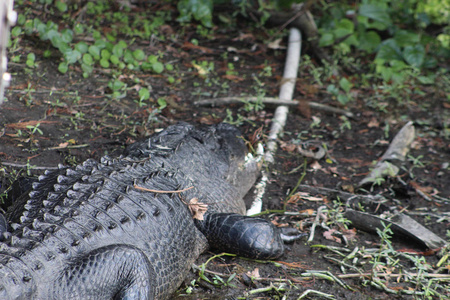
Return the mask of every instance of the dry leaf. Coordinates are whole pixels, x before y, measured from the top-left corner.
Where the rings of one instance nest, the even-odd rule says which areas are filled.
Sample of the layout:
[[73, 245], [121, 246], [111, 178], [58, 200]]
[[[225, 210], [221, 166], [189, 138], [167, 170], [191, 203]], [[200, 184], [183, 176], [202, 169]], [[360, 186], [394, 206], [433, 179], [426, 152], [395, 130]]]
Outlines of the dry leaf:
[[279, 38], [272, 42], [268, 43], [268, 48], [273, 49], [286, 49], [286, 47], [280, 45], [282, 41], [282, 38]]
[[315, 161], [311, 163], [310, 166], [311, 168], [315, 170], [319, 170], [323, 168], [322, 167], [317, 161]]
[[336, 231], [335, 229], [331, 229], [323, 233], [323, 235], [327, 240], [331, 240], [336, 242], [338, 243], [342, 243], [342, 240], [341, 239], [334, 236], [333, 235], [334, 231], [335, 233]]
[[250, 272], [250, 271], [246, 273], [250, 278], [260, 278], [259, 268], [255, 268], [254, 270]]
[[379, 127], [379, 123], [377, 119], [374, 117], [372, 117], [367, 126], [370, 128], [375, 127]]
[[346, 237], [348, 241], [351, 241], [355, 239], [356, 237], [356, 228], [348, 229], [343, 229], [345, 228], [341, 229], [342, 234]]
[[198, 198], [192, 198], [189, 202], [188, 207], [194, 219], [203, 220], [204, 220], [204, 214], [206, 213], [208, 205], [203, 203], [199, 202]]

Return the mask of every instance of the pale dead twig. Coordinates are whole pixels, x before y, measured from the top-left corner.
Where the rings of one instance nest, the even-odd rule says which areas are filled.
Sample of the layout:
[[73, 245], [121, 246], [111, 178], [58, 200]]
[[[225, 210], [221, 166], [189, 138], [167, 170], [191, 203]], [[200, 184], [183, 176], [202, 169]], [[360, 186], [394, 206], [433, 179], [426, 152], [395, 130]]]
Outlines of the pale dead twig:
[[[194, 102], [195, 105], [201, 106], [205, 106], [209, 105], [213, 106], [220, 105], [236, 104], [248, 102], [253, 103], [259, 102], [268, 105], [299, 106], [299, 101], [290, 100], [286, 100], [273, 97], [261, 97], [263, 98], [255, 97], [221, 97], [223, 98], [205, 99]], [[355, 117], [353, 113], [345, 110], [323, 104], [315, 102], [309, 101], [305, 101], [310, 108], [327, 112], [345, 115], [346, 117], [353, 118]]]

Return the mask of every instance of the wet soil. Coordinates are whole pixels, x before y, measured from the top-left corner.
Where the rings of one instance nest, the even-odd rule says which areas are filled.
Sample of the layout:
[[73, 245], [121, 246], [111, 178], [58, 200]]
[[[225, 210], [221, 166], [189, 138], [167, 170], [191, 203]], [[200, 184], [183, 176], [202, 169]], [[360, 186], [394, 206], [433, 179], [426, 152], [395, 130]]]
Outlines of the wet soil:
[[[163, 53], [162, 61], [173, 64], [176, 70], [159, 74], [125, 70], [115, 76], [128, 85], [123, 97], [112, 99], [112, 92], [107, 86], [114, 72], [97, 66], [90, 78], [83, 78], [79, 64], [72, 65], [65, 75], [57, 71], [60, 58], [56, 52], [48, 59], [41, 55], [48, 46], [34, 36], [22, 36], [10, 56], [36, 54], [36, 65], [33, 69], [25, 65], [24, 59], [8, 65], [14, 79], [6, 94], [7, 100], [0, 108], [0, 167], [2, 179], [20, 175], [37, 175], [60, 164], [75, 165], [89, 158], [99, 159], [103, 155], [119, 155], [127, 145], [171, 124], [181, 121], [197, 124], [211, 124], [225, 121], [237, 123], [246, 139], [253, 140], [255, 131], [262, 127], [261, 142], [265, 142], [275, 108], [247, 109], [241, 104], [212, 107], [197, 107], [193, 102], [202, 99], [229, 96], [258, 96], [263, 90], [268, 97], [277, 97], [284, 67], [285, 49], [269, 49], [268, 42], [273, 40], [267, 30], [253, 27], [241, 20], [235, 27], [217, 27], [207, 36], [200, 35], [195, 24], [182, 26], [174, 21], [165, 25], [164, 30], [177, 33], [176, 38], [152, 41], [136, 39], [132, 47], [142, 49], [147, 55]], [[444, 92], [438, 85], [412, 86], [408, 100], [402, 101], [388, 97], [376, 100], [386, 105], [387, 109], [379, 111], [368, 99], [373, 99], [377, 83], [367, 86], [356, 84], [353, 90], [354, 99], [343, 108], [326, 90], [327, 84], [336, 80], [336, 75], [323, 76], [323, 86], [314, 79], [314, 68], [322, 65], [313, 59], [311, 63], [300, 67], [294, 98], [313, 101], [350, 110], [357, 116], [349, 121], [338, 115], [301, 108], [291, 109], [285, 130], [280, 140], [285, 142], [276, 154], [276, 162], [268, 167], [269, 180], [264, 198], [264, 209], [280, 210], [289, 193], [295, 188], [300, 177], [304, 175], [302, 184], [354, 192], [359, 182], [386, 150], [393, 137], [407, 121], [414, 120], [417, 132], [408, 160], [403, 165], [402, 179], [407, 185], [400, 185], [396, 179], [390, 179], [368, 192], [382, 194], [392, 201], [388, 204], [403, 209], [419, 222], [444, 239], [449, 240], [450, 176], [449, 104]], [[381, 244], [378, 236], [357, 229], [353, 240], [348, 244], [328, 236], [325, 229], [318, 227], [311, 243], [301, 240], [287, 245], [286, 254], [277, 262], [254, 261], [222, 255], [208, 262], [204, 275], [215, 285], [199, 279], [199, 270], [193, 270], [177, 294], [176, 299], [295, 299], [309, 289], [333, 295], [338, 299], [382, 299], [407, 298], [413, 296], [396, 296], [369, 285], [358, 277], [341, 280], [351, 288], [321, 278], [301, 276], [308, 270], [320, 270], [342, 275], [341, 267], [330, 258], [330, 251], [310, 247], [317, 244], [341, 247], [377, 248]], [[309, 197], [297, 197], [285, 207], [290, 214], [273, 213], [263, 216], [282, 226], [293, 226], [309, 232], [319, 207], [324, 206], [339, 211], [335, 195], [324, 193], [309, 193]], [[314, 146], [326, 145], [327, 156], [319, 161], [304, 158], [289, 145], [306, 144]], [[392, 239], [395, 250], [407, 249], [423, 253], [424, 249], [414, 243]], [[138, 89], [151, 86], [151, 98], [142, 107], [138, 103]], [[192, 61], [214, 63], [214, 70], [205, 75], [200, 74]], [[197, 263], [199, 267], [218, 252], [213, 251], [202, 254]], [[391, 278], [390, 287], [401, 289], [403, 285]], [[167, 107], [158, 110], [160, 97], [166, 99]], [[439, 257], [427, 256], [427, 263], [436, 264]], [[356, 75], [341, 70], [338, 77]], [[414, 187], [419, 187], [430, 199], [425, 199]], [[303, 53], [311, 55], [306, 40]], [[282, 34], [281, 46], [286, 46], [286, 35]], [[196, 39], [201, 47], [192, 46], [191, 39]], [[176, 79], [174, 83], [167, 82], [170, 75]], [[445, 200], [435, 201], [434, 194]], [[364, 73], [366, 67], [362, 65], [359, 72]], [[271, 286], [275, 288], [253, 292]], [[321, 297], [311, 294], [310, 299]], [[339, 229], [336, 222], [332, 228]], [[252, 201], [252, 193], [247, 200]], [[43, 19], [50, 16], [42, 14]]]

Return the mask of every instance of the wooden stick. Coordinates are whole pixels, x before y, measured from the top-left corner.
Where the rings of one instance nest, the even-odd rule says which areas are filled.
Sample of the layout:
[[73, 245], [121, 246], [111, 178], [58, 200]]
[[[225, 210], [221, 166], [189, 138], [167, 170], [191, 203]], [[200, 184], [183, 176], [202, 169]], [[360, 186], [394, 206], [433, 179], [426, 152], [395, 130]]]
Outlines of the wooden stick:
[[[299, 106], [299, 101], [285, 100], [273, 97], [263, 97], [261, 98], [249, 96], [250, 97], [226, 97], [211, 99], [205, 99], [194, 102], [194, 105], [202, 106], [206, 106], [210, 105], [213, 106], [244, 103], [247, 102], [255, 103], [260, 102], [267, 105]], [[355, 118], [354, 113], [342, 109], [311, 101], [305, 101], [309, 106], [311, 108], [322, 111], [345, 115], [347, 117], [351, 118]]]

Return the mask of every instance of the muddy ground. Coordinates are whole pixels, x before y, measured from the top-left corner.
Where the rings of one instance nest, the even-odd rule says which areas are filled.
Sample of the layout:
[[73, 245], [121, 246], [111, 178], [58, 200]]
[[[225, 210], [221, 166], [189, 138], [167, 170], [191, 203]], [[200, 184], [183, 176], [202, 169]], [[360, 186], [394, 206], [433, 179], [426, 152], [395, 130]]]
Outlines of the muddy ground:
[[[182, 26], [176, 22], [167, 22], [160, 30], [171, 34], [171, 38], [148, 40], [135, 38], [132, 49], [142, 49], [147, 55], [163, 53], [161, 61], [174, 65], [176, 69], [158, 74], [148, 72], [125, 70], [118, 72], [96, 66], [89, 78], [83, 78], [79, 64], [71, 65], [65, 75], [57, 71], [61, 56], [55, 51], [46, 59], [42, 52], [52, 47], [34, 35], [21, 35], [9, 57], [21, 55], [21, 59], [8, 65], [14, 79], [6, 94], [7, 100], [0, 108], [0, 171], [3, 178], [20, 175], [37, 175], [60, 164], [75, 165], [89, 158], [99, 159], [103, 155], [119, 155], [125, 146], [171, 124], [181, 121], [197, 124], [211, 124], [225, 121], [235, 123], [248, 141], [253, 141], [255, 132], [261, 127], [260, 139], [264, 144], [275, 108], [268, 106], [258, 108], [240, 105], [201, 107], [193, 105], [196, 100], [229, 96], [258, 96], [277, 97], [284, 67], [285, 50], [267, 47], [275, 32], [253, 25], [247, 20], [238, 19], [237, 25], [216, 27], [206, 35], [200, 33], [196, 24]], [[366, 86], [358, 80], [370, 69], [369, 62], [373, 57], [355, 57], [359, 62], [353, 72], [341, 68], [333, 75], [327, 75], [328, 68], [316, 61], [305, 40], [294, 98], [316, 102], [346, 109], [356, 114], [354, 119], [345, 119], [340, 115], [302, 108], [291, 109], [285, 130], [279, 140], [284, 143], [276, 154], [276, 164], [268, 166], [269, 181], [264, 198], [264, 209], [280, 210], [302, 175], [302, 184], [355, 193], [357, 185], [386, 150], [393, 137], [407, 121], [412, 120], [416, 128], [416, 138], [401, 173], [402, 185], [394, 178], [359, 193], [382, 194], [390, 200], [388, 204], [402, 210], [443, 239], [449, 241], [450, 181], [450, 147], [448, 86], [441, 82], [430, 85], [419, 85], [414, 81], [406, 83], [407, 88], [400, 90], [398, 96], [382, 91], [380, 82], [372, 79]], [[369, 275], [342, 278], [347, 288], [333, 280], [304, 275], [309, 270], [327, 271], [336, 276], [345, 274], [337, 261], [343, 258], [329, 250], [320, 250], [311, 245], [325, 245], [346, 248], [350, 250], [381, 248], [378, 234], [367, 233], [349, 225], [351, 240], [347, 246], [339, 236], [330, 236], [330, 231], [318, 226], [312, 242], [297, 241], [289, 245], [285, 255], [277, 262], [254, 261], [222, 255], [208, 262], [204, 275], [213, 283], [199, 280], [199, 270], [193, 270], [173, 299], [296, 299], [308, 289], [332, 295], [337, 299], [380, 299], [413, 298], [413, 295], [396, 295], [391, 292], [404, 290], [423, 292], [422, 286], [391, 278], [384, 282], [391, 291], [370, 285]], [[329, 229], [347, 232], [338, 218], [344, 207], [336, 202], [336, 194], [324, 193], [298, 194], [300, 188], [285, 209], [289, 214], [271, 213], [264, 216], [281, 226], [293, 226], [309, 233], [319, 207], [328, 207]], [[428, 252], [417, 243], [392, 238], [393, 249], [425, 258], [432, 271], [439, 269], [436, 265], [441, 256]], [[342, 76], [353, 78], [352, 101], [343, 107], [325, 88]], [[290, 145], [305, 144], [312, 148], [326, 144], [327, 156], [319, 161], [304, 158]], [[120, 98], [114, 99], [108, 83], [114, 75], [127, 85]], [[143, 87], [151, 87], [151, 98], [140, 106], [137, 91]], [[360, 271], [370, 273], [373, 264], [368, 257], [361, 257]], [[205, 75], [196, 66], [203, 62], [213, 63], [215, 68]], [[29, 53], [36, 53], [36, 64], [32, 67], [26, 65], [25, 59]], [[199, 267], [219, 251], [202, 254], [197, 263]], [[54, 18], [43, 10], [32, 13], [44, 20]], [[437, 273], [448, 274], [449, 260], [442, 267]], [[159, 110], [158, 99], [165, 99], [167, 106]], [[286, 34], [282, 32], [280, 46], [286, 46]], [[356, 270], [347, 268], [345, 273], [358, 274]], [[392, 267], [391, 272], [396, 273], [404, 269]], [[316, 294], [309, 294], [311, 299], [322, 299]], [[449, 296], [448, 292], [438, 289], [440, 294]], [[175, 79], [174, 83], [167, 82], [170, 75]], [[189, 43], [197, 39], [199, 47]], [[105, 32], [110, 24], [103, 24]], [[315, 80], [320, 73], [321, 82]], [[20, 13], [26, 8], [18, 7]]]

